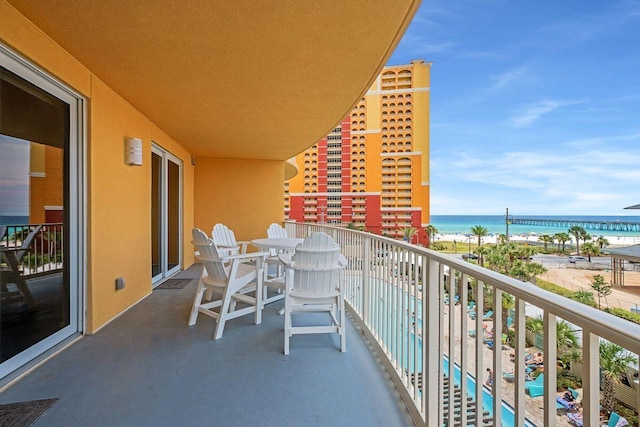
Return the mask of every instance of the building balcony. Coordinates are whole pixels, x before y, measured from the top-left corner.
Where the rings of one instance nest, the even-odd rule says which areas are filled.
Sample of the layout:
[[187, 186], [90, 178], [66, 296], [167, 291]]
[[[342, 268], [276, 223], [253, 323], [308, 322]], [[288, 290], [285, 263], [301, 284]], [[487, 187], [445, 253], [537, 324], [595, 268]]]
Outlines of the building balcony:
[[[510, 278], [451, 256], [368, 233], [314, 224], [286, 223], [289, 236], [301, 237], [318, 230], [329, 233], [339, 244], [348, 262], [344, 274], [345, 297], [348, 307], [347, 353], [340, 353], [337, 335], [293, 336], [290, 356], [283, 356], [283, 317], [278, 314], [282, 301], [266, 305], [261, 325], [254, 325], [250, 314], [228, 322], [222, 340], [212, 341], [213, 320], [202, 316], [193, 328], [186, 325], [200, 268], [197, 264], [177, 276], [191, 281], [182, 289], [158, 289], [96, 333], [83, 338], [3, 392], [0, 403], [49, 398], [61, 399], [38, 421], [39, 425], [328, 425], [516, 425], [521, 426], [566, 425], [566, 415], [556, 410], [557, 364], [544, 364], [544, 380], [537, 385], [536, 393], [525, 393], [526, 318], [535, 313], [541, 314], [545, 329], [540, 342], [547, 361], [557, 360], [555, 325], [563, 319], [581, 331], [584, 425], [597, 425], [600, 391], [598, 341], [609, 340], [636, 354], [640, 353], [640, 326], [546, 291], [530, 283]], [[498, 332], [509, 326], [513, 339], [512, 348], [492, 349], [471, 331], [481, 331], [485, 323]], [[502, 307], [503, 293], [515, 297], [512, 314]], [[485, 386], [487, 368], [496, 372], [491, 389]], [[450, 405], [447, 396], [468, 396]], [[502, 373], [512, 372], [511, 381], [504, 380]], [[474, 396], [482, 396], [482, 411], [474, 409], [481, 404]]]

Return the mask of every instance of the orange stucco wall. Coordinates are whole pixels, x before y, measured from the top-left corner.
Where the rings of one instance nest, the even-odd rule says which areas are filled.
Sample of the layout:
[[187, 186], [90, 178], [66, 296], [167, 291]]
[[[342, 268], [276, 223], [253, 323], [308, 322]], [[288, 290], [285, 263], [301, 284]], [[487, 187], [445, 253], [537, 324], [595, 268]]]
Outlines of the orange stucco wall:
[[285, 161], [224, 159], [204, 158], [197, 157], [196, 161], [195, 176], [195, 226], [209, 234], [216, 223], [223, 223], [233, 230], [237, 240], [249, 240], [266, 236], [266, 231], [270, 223], [283, 221], [284, 201], [282, 195], [282, 185], [284, 174]]
[[[194, 216], [194, 168], [191, 164], [189, 153], [149, 120], [20, 14], [5, 1], [0, 0], [0, 42], [11, 48], [83, 95], [87, 100], [87, 207], [87, 281], [82, 284], [86, 294], [87, 307], [86, 330], [90, 333], [98, 329], [151, 292], [151, 242], [150, 209], [151, 195], [150, 176], [151, 142], [156, 142], [183, 161], [183, 267], [193, 264], [193, 251], [189, 242]], [[144, 165], [138, 168], [124, 164], [124, 141], [129, 136], [143, 139]], [[124, 290], [115, 291], [115, 278], [124, 276], [128, 284]]]

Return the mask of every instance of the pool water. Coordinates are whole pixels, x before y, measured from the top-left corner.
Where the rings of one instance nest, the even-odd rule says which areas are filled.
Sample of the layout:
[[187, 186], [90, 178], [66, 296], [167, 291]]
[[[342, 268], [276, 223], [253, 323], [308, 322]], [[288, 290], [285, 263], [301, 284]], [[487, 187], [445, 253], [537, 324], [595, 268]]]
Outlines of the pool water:
[[[420, 357], [414, 360], [414, 354], [422, 354], [422, 337], [415, 334], [416, 326], [418, 331], [422, 331], [422, 301], [418, 300], [416, 305], [415, 297], [404, 294], [403, 301], [398, 301], [394, 292], [391, 296], [391, 306], [396, 308], [392, 309], [390, 317], [385, 314], [389, 311], [389, 304], [384, 304], [384, 298], [379, 299], [379, 312], [385, 320], [383, 327], [387, 332], [391, 331], [396, 333], [386, 333], [381, 334], [389, 351], [394, 355], [404, 370], [409, 373], [422, 372], [422, 361]], [[515, 416], [513, 406], [502, 400], [502, 427], [513, 427]], [[482, 409], [493, 415], [493, 397], [487, 387], [483, 386]], [[467, 395], [476, 401], [476, 380], [468, 371], [466, 375], [467, 387]], [[460, 386], [462, 377], [460, 367], [454, 363], [454, 384]], [[445, 375], [449, 373], [449, 360], [446, 354], [443, 362]], [[400, 331], [402, 335], [402, 343], [395, 339], [390, 339], [391, 336], [397, 336]], [[525, 419], [525, 427], [537, 427], [532, 423]], [[398, 315], [397, 311], [402, 311], [402, 315]]]

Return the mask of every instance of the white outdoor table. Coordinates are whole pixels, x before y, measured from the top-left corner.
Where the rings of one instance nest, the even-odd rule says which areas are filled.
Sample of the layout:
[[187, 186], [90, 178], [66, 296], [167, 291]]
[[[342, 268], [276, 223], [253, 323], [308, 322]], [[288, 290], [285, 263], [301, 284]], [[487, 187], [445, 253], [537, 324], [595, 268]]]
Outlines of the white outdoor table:
[[294, 250], [298, 244], [300, 244], [305, 240], [301, 238], [262, 238], [260, 239], [255, 239], [251, 241], [253, 245], [261, 249], [273, 249], [281, 251], [286, 250]]
[[[279, 251], [277, 252], [291, 251], [295, 250], [296, 246], [305, 240], [301, 238], [262, 238], [252, 240], [251, 244], [262, 250], [273, 249]], [[264, 297], [264, 303], [270, 303], [284, 298], [285, 293], [281, 293], [267, 299], [267, 293], [265, 288]], [[265, 282], [266, 280], [266, 272], [267, 268], [265, 268]], [[284, 313], [282, 308], [280, 314]], [[284, 287], [284, 283], [282, 283], [281, 287]]]

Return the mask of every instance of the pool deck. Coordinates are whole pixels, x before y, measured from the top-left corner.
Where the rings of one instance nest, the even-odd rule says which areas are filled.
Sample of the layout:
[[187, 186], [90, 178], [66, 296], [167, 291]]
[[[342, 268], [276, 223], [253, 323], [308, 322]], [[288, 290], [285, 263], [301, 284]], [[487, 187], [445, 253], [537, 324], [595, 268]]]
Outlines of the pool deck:
[[[538, 426], [544, 426], [544, 409], [543, 396], [533, 398], [526, 394], [525, 403], [526, 417]], [[514, 400], [514, 383], [508, 382], [502, 377], [502, 373], [498, 373], [497, 377], [502, 381], [503, 394], [502, 399], [513, 406]], [[511, 347], [502, 350], [502, 372], [512, 372], [514, 369], [514, 364], [510, 359], [508, 355], [514, 351]], [[557, 426], [562, 427], [575, 427], [567, 418], [565, 410], [558, 410], [557, 422]], [[483, 365], [489, 367], [493, 364], [493, 350], [483, 344]], [[475, 340], [469, 340], [465, 339], [468, 354], [475, 354]], [[469, 358], [468, 361], [469, 370], [475, 370], [475, 362], [474, 358]], [[468, 321], [468, 330], [475, 330], [475, 321]], [[461, 305], [455, 305], [456, 313], [456, 318], [460, 318]], [[527, 352], [535, 352], [540, 351], [534, 347], [527, 348]], [[485, 321], [491, 331], [492, 329], [492, 320]], [[448, 308], [444, 318], [445, 324], [448, 324]], [[447, 328], [445, 328], [445, 339], [448, 339]], [[456, 339], [457, 346], [460, 346], [460, 340]], [[581, 388], [577, 391], [581, 392]]]

